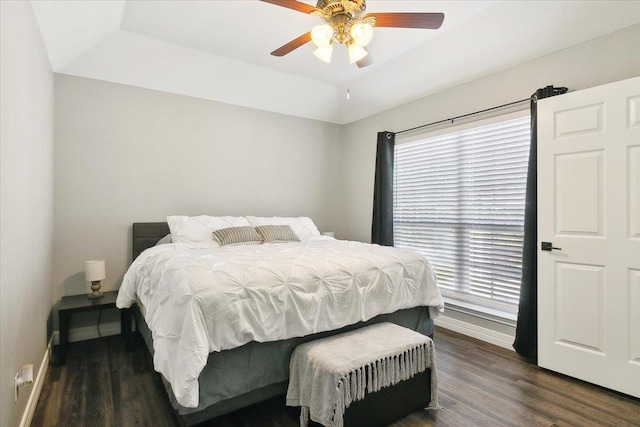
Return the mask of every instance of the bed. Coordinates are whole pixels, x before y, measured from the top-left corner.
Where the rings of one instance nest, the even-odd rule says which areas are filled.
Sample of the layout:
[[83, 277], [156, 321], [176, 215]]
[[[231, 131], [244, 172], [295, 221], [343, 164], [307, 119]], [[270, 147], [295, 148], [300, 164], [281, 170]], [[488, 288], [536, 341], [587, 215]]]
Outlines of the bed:
[[[171, 232], [168, 223], [133, 223], [132, 244], [133, 263], [124, 280], [118, 299], [118, 308], [133, 308], [136, 327], [154, 358], [154, 367], [162, 376], [170, 400], [182, 425], [193, 425], [270, 398], [286, 392], [290, 356], [296, 346], [304, 342], [384, 321], [395, 323], [429, 336], [433, 335], [433, 317], [443, 310], [443, 304], [428, 262], [424, 261], [428, 268], [421, 273], [430, 277], [408, 278], [410, 291], [394, 292], [420, 294], [420, 304], [388, 302], [376, 308], [381, 314], [369, 312], [361, 307], [343, 319], [335, 319], [336, 306], [327, 320], [315, 315], [310, 329], [300, 328], [281, 311], [276, 317], [263, 311], [264, 306], [278, 306], [280, 300], [264, 302], [261, 286], [251, 282], [250, 290], [257, 295], [254, 302], [242, 289], [242, 297], [220, 306], [210, 303], [202, 304], [208, 309], [184, 315], [160, 313], [160, 308], [153, 306], [149, 295], [155, 293], [154, 299], [164, 302], [173, 298], [166, 290], [180, 288], [168, 278], [154, 279], [153, 269], [162, 270], [164, 275], [172, 276], [185, 269], [181, 262], [194, 254], [201, 264], [204, 259], [223, 266], [223, 272], [231, 264], [243, 264], [244, 262], [218, 258], [224, 253], [234, 260], [244, 260], [244, 251], [251, 251], [253, 257], [271, 256], [268, 251], [286, 252], [285, 260], [305, 258], [294, 251], [312, 254], [321, 253], [325, 258], [342, 247], [351, 250], [370, 247], [381, 253], [396, 249], [319, 237], [309, 241], [255, 245], [248, 249], [235, 247], [209, 248], [199, 244], [175, 243], [155, 246]], [[182, 347], [189, 350], [187, 358], [196, 359], [196, 368], [187, 366], [168, 368], [171, 357], [160, 353], [180, 353]], [[181, 323], [178, 328], [179, 333], [159, 333], [158, 318], [173, 326], [179, 317], [191, 318], [188, 325]], [[200, 345], [193, 340], [192, 329], [197, 329], [201, 323], [205, 325], [202, 334], [207, 334], [207, 350], [192, 351], [194, 346]], [[189, 300], [189, 310], [193, 310], [193, 301], [199, 301], [198, 291], [187, 285], [188, 291], [179, 298]], [[216, 341], [206, 329], [213, 323], [222, 335], [227, 335], [226, 340]], [[386, 277], [384, 288], [391, 294], [396, 287], [391, 276]], [[272, 270], [271, 264], [280, 265], [269, 258], [267, 275], [281, 276], [279, 269]], [[231, 314], [225, 307], [234, 305], [245, 308], [241, 314]], [[418, 290], [417, 281], [434, 282], [425, 290]], [[253, 317], [256, 324], [248, 327], [244, 323], [246, 316]], [[312, 305], [317, 303], [317, 299], [309, 298], [304, 291], [303, 300]], [[163, 344], [169, 341], [180, 342], [175, 350]], [[190, 378], [176, 378], [176, 371], [183, 375], [185, 370]], [[217, 317], [214, 321], [205, 319], [211, 312]], [[153, 289], [165, 285], [165, 294]], [[239, 275], [235, 273], [230, 282], [236, 283]], [[233, 326], [221, 324], [228, 319]], [[238, 294], [228, 290], [220, 293]], [[127, 276], [136, 276], [136, 281]], [[298, 229], [299, 234], [307, 231]], [[272, 323], [271, 327], [263, 326]]]

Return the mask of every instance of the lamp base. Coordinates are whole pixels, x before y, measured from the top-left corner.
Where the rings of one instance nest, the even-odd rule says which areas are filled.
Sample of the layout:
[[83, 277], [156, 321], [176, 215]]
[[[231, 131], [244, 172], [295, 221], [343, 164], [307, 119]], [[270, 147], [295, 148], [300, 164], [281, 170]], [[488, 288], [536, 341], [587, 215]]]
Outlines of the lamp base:
[[92, 281], [91, 289], [92, 291], [88, 296], [89, 299], [97, 299], [103, 297], [103, 293], [100, 292], [101, 284], [100, 286], [100, 281]]

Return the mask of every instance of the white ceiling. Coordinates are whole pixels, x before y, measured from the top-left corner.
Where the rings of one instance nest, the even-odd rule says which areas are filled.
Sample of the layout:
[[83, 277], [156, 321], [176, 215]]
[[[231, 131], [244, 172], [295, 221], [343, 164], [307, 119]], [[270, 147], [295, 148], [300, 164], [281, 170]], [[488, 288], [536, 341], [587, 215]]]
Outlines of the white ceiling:
[[[367, 1], [367, 12], [444, 12], [445, 18], [442, 28], [435, 30], [377, 28], [369, 50], [375, 59], [374, 65], [361, 69], [348, 63], [346, 48], [335, 49], [331, 65], [314, 58], [311, 42], [282, 58], [270, 56], [270, 52], [307, 31], [320, 22], [319, 18], [256, 0], [159, 1], [143, 0], [32, 1], [33, 8], [54, 72], [120, 83], [341, 124], [352, 122], [395, 106], [585, 41], [640, 23], [640, 1], [421, 1]], [[348, 88], [352, 99], [345, 99]]]

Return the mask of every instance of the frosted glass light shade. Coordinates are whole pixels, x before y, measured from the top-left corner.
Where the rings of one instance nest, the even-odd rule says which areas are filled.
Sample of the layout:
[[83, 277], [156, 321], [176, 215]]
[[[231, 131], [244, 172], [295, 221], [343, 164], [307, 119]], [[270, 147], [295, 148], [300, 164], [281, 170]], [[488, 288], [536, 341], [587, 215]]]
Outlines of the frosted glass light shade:
[[106, 277], [105, 272], [105, 260], [91, 260], [89, 261], [85, 261], [85, 279], [90, 282], [103, 280]]
[[333, 45], [331, 44], [327, 47], [319, 47], [313, 52], [316, 57], [324, 62], [329, 63], [331, 62], [331, 60], [333, 49]]
[[330, 46], [332, 42], [334, 31], [332, 27], [328, 24], [314, 26], [311, 32], [311, 37], [314, 44], [319, 48], [326, 48]]
[[363, 47], [356, 45], [352, 43], [348, 46], [348, 50], [350, 63], [354, 63], [360, 60], [368, 55], [368, 53]]
[[371, 41], [373, 37], [373, 28], [370, 24], [358, 22], [352, 25], [351, 28], [350, 33], [354, 44], [358, 46], [363, 47], [367, 46]]

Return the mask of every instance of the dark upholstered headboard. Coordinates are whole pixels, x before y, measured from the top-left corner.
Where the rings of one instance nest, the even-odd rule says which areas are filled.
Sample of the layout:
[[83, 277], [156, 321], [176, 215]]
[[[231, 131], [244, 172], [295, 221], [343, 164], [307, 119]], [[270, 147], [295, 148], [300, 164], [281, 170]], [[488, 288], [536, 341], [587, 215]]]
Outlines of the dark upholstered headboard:
[[151, 223], [133, 223], [132, 236], [132, 260], [135, 260], [144, 250], [153, 246], [162, 238], [170, 233], [169, 227], [166, 222], [153, 222]]

